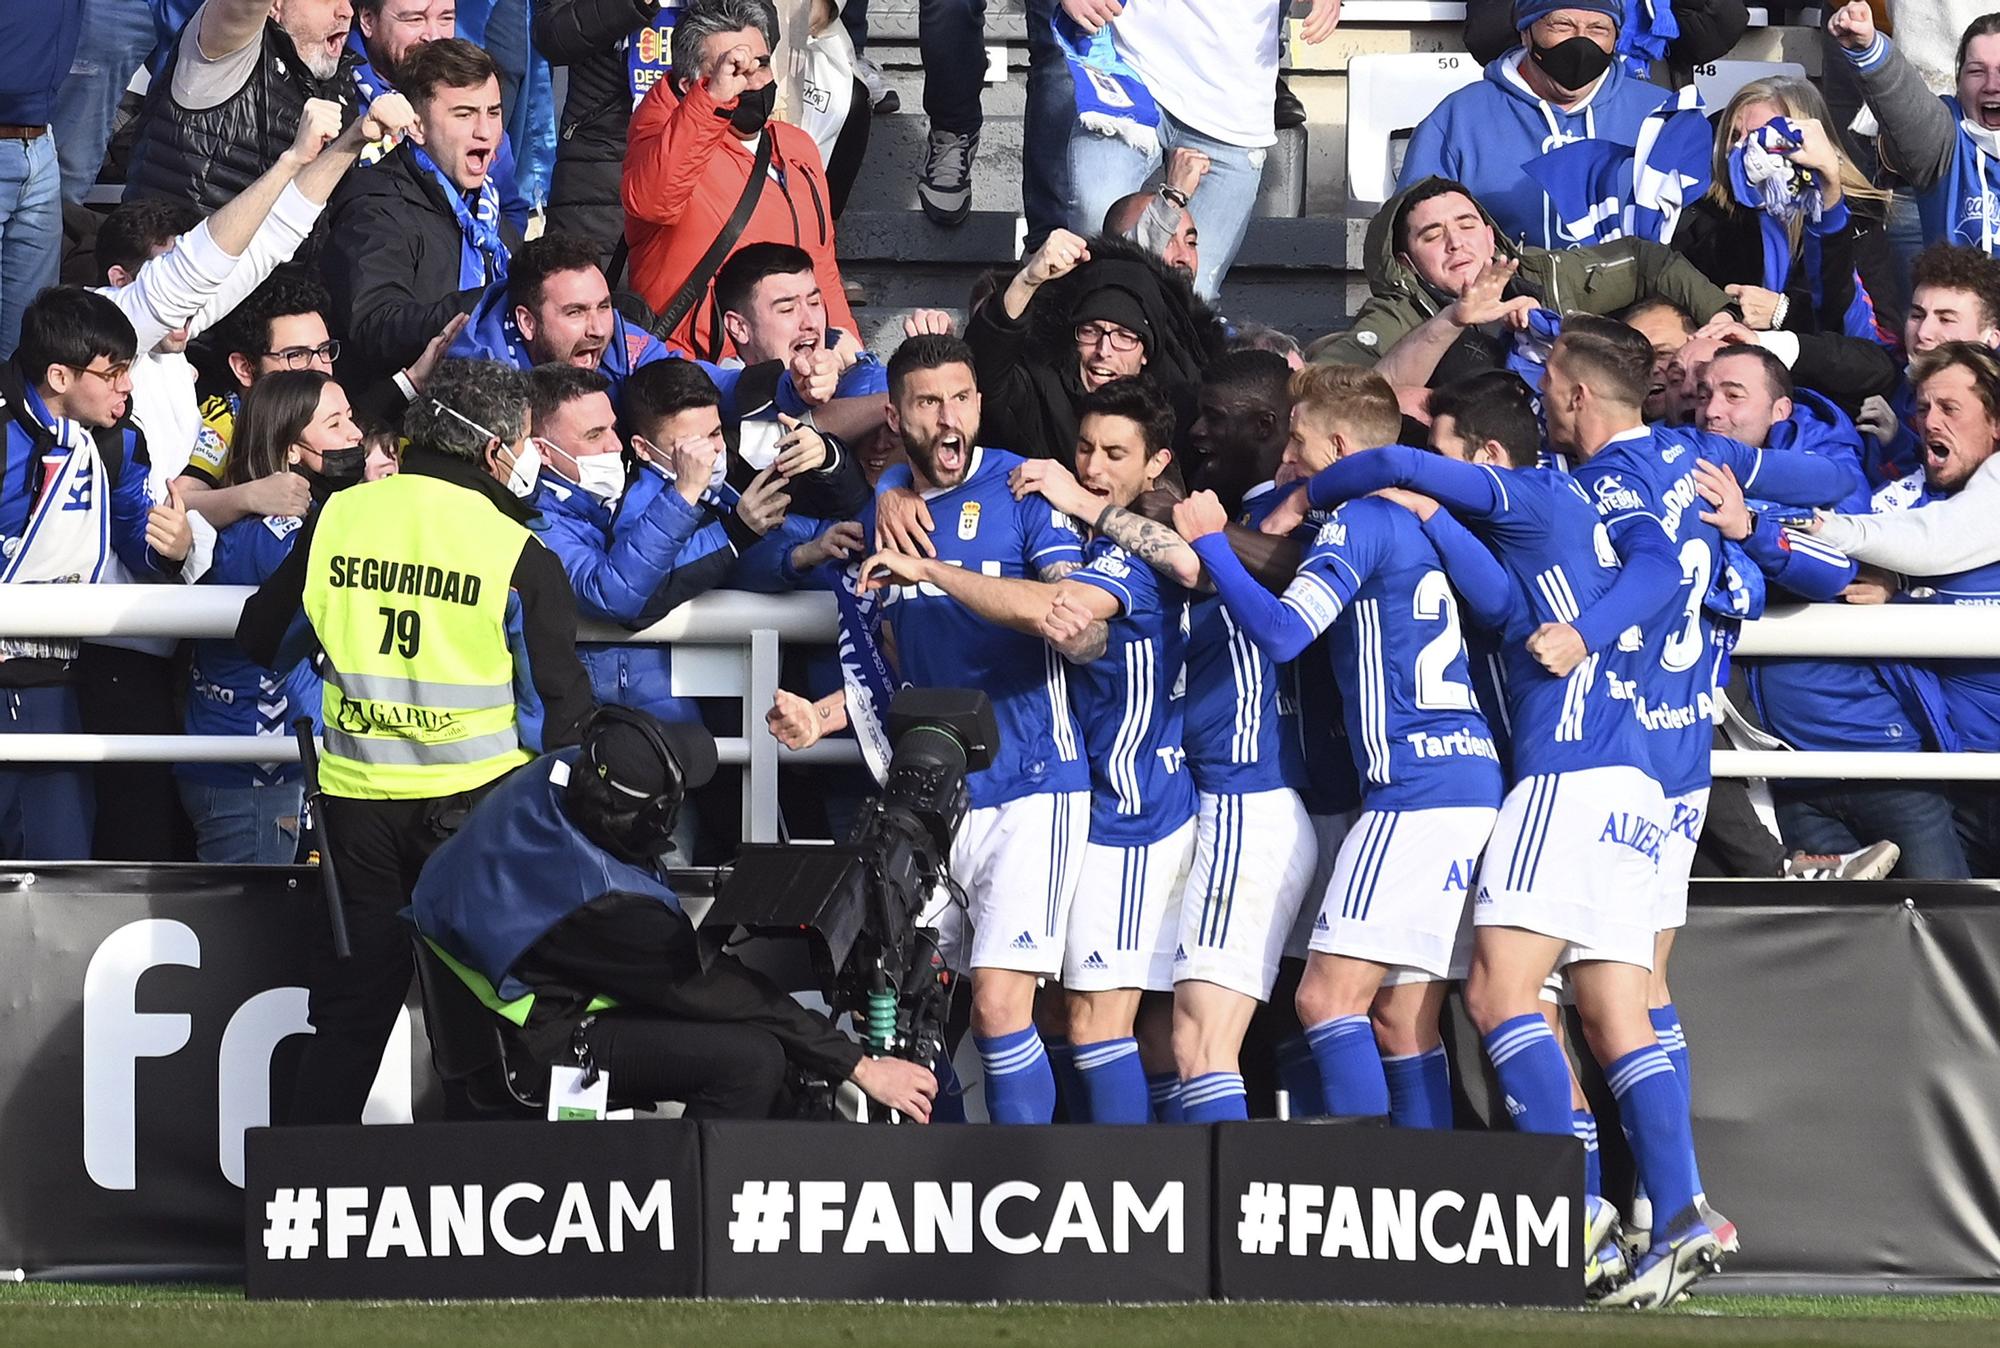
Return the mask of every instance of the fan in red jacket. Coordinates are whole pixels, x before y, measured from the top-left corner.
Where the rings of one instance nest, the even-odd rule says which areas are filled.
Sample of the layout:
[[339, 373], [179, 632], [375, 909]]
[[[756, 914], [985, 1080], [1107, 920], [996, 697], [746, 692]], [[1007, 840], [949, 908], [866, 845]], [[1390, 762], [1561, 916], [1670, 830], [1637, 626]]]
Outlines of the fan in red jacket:
[[[672, 77], [657, 81], [632, 116], [622, 182], [632, 286], [656, 312], [665, 315], [745, 193], [760, 135], [772, 137], [770, 169], [751, 216], [733, 247], [764, 241], [797, 245], [811, 254], [831, 325], [857, 331], [843, 291], [835, 254], [831, 201], [821, 156], [809, 133], [789, 123], [770, 119], [776, 88], [769, 66], [776, 21], [764, 0], [699, 0], [681, 11], [672, 39]], [[696, 300], [675, 323], [667, 345], [712, 362], [732, 350], [717, 318], [711, 275]]]

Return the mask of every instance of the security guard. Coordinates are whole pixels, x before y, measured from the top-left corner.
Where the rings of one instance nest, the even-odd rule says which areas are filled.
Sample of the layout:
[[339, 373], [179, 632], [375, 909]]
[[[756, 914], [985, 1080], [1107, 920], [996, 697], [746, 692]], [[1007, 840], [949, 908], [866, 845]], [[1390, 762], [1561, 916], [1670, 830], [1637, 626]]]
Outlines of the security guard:
[[338, 862], [352, 956], [336, 960], [327, 930], [314, 943], [309, 1006], [315, 1033], [307, 1046], [288, 1117], [290, 1123], [357, 1123], [413, 972], [410, 933], [400, 917], [424, 863], [493, 783], [542, 752], [575, 744], [592, 705], [589, 681], [575, 654], [577, 620], [572, 592], [557, 558], [526, 528], [540, 461], [529, 439], [526, 375], [491, 361], [443, 360], [404, 421], [409, 445], [399, 474], [336, 494], [308, 523], [286, 562], [245, 605], [236, 640], [255, 661], [280, 669], [320, 648], [325, 727], [319, 777], [326, 839]]

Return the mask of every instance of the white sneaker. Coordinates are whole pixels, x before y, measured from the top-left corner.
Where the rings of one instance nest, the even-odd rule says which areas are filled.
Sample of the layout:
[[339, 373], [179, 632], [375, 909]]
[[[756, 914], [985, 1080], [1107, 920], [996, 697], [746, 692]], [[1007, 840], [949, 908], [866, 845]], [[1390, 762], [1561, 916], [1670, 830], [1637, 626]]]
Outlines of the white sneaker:
[[1641, 1257], [1631, 1280], [1611, 1291], [1596, 1304], [1605, 1307], [1627, 1307], [1638, 1310], [1660, 1310], [1674, 1304], [1696, 1281], [1719, 1268], [1725, 1255], [1720, 1239], [1700, 1217], [1698, 1208], [1692, 1205], [1679, 1214], [1667, 1236]]
[[855, 73], [864, 83], [872, 112], [877, 115], [888, 115], [900, 109], [900, 98], [896, 90], [890, 87], [880, 66], [872, 59], [865, 56], [857, 56], [855, 64]]
[[954, 133], [933, 128], [928, 135], [927, 152], [918, 187], [919, 202], [926, 216], [934, 223], [945, 226], [958, 226], [969, 216], [973, 167], [979, 141], [978, 133]]
[[1794, 853], [1785, 863], [1785, 878], [1816, 880], [1846, 880], [1871, 881], [1887, 878], [1900, 859], [1900, 846], [1892, 841], [1883, 840], [1858, 850], [1842, 854], [1822, 854]]

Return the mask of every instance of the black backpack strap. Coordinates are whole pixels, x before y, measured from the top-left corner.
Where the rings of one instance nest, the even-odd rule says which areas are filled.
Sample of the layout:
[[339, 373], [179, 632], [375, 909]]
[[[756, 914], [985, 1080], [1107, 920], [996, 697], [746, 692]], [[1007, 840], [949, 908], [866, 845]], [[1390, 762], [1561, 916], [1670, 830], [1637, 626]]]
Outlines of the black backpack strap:
[[760, 140], [745, 187], [727, 221], [660, 316], [656, 334], [667, 340], [698, 300], [704, 295], [746, 227], [764, 188], [773, 154], [773, 136], [767, 128]]

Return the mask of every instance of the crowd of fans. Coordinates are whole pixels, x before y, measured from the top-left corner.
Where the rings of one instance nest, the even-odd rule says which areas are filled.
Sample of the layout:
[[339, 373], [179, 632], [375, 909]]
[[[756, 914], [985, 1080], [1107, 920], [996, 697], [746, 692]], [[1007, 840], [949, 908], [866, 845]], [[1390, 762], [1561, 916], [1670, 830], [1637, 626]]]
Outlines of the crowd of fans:
[[[433, 0], [56, 0], [0, 13], [1, 581], [258, 584], [285, 558], [297, 526], [335, 489], [395, 471], [402, 419], [447, 357], [529, 370], [531, 440], [513, 469], [588, 618], [640, 628], [710, 588], [781, 589], [876, 542], [922, 550], [929, 518], [916, 497], [886, 496], [871, 540], [853, 522], [907, 442], [839, 257], [837, 223], [865, 152], [868, 117], [897, 101], [868, 57], [864, 0], [778, 7], [769, 0], [532, 0], [536, 57], [567, 69], [567, 102], [550, 108], [492, 6]], [[1279, 72], [1286, 13], [1279, 0], [1029, 0], [1024, 261], [974, 290], [900, 320], [907, 337], [964, 332], [985, 401], [978, 442], [1070, 464], [1085, 400], [1113, 381], [1143, 378], [1173, 411], [1177, 476], [1239, 503], [1292, 417], [1273, 371], [1306, 363], [1373, 367], [1398, 393], [1406, 443], [1437, 442], [1433, 400], [1509, 369], [1532, 385], [1566, 315], [1610, 315], [1639, 330], [1656, 354], [1646, 416], [1849, 464], [1853, 493], [1822, 519], [1712, 500], [1742, 544], [1738, 617], [1787, 596], [1781, 565], [1792, 549], [1838, 550], [1853, 576], [1829, 601], [1991, 604], [2000, 548], [1979, 514], [2000, 483], [1984, 466], [2000, 435], [2000, 16], [1909, 4], [1828, 9], [1821, 79], [1761, 78], [1713, 109], [1673, 91], [1690, 66], [1726, 54], [1747, 22], [1738, 0], [1490, 0], [1468, 6], [1466, 41], [1486, 70], [1415, 128], [1396, 195], [1366, 225], [1366, 301], [1310, 345], [1219, 307], [1278, 129], [1299, 119]], [[281, 861], [297, 849], [299, 769], [279, 764], [194, 764], [0, 769], [0, 856]], [[56, 641], [0, 639], [0, 730], [283, 735], [321, 701], [313, 669], [263, 670], [227, 641]], [[2000, 683], [1980, 661], [1743, 660], [1717, 742], [1836, 751], [2000, 750]], [[1908, 878], [1995, 874], [1993, 791], [1922, 783], [1786, 781], [1773, 786], [1781, 843], [1720, 791], [1702, 854], [1713, 873], [1780, 875], [1892, 841]], [[980, 6], [927, 2], [920, 13], [928, 139], [917, 199], [941, 228], [965, 221], [980, 160]], [[685, 721], [713, 713], [672, 693], [670, 647], [607, 643], [583, 648], [596, 695]], [[867, 785], [822, 772], [831, 789], [801, 804], [824, 827]], [[1292, 5], [1296, 39], [1325, 40], [1339, 4]], [[118, 96], [142, 63], [154, 73], [135, 119], [118, 133]], [[98, 219], [80, 205], [99, 177], [124, 181], [123, 202]], [[826, 683], [830, 669], [801, 662], [795, 687]]]

